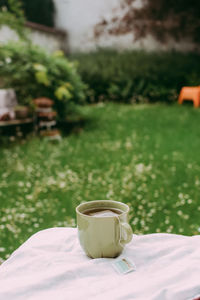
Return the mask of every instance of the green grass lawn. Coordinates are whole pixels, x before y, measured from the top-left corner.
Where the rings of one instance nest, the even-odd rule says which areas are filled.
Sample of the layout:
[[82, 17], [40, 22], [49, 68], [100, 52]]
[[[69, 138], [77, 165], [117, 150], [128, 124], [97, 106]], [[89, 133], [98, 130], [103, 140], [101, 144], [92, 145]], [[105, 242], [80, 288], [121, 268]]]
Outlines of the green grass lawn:
[[141, 234], [163, 232], [190, 235], [197, 234], [200, 230], [200, 203], [199, 199], [200, 187], [200, 110], [187, 106], [143, 105], [134, 105], [101, 104], [94, 106], [87, 106], [82, 109], [82, 114], [88, 121], [82, 130], [77, 133], [64, 137], [60, 143], [54, 144], [38, 138], [33, 138], [6, 146], [0, 146], [0, 260], [7, 258], [11, 252], [35, 232], [49, 227], [60, 226], [75, 226], [75, 207], [82, 201], [98, 199], [110, 199], [122, 201], [130, 205], [130, 220], [134, 233]]

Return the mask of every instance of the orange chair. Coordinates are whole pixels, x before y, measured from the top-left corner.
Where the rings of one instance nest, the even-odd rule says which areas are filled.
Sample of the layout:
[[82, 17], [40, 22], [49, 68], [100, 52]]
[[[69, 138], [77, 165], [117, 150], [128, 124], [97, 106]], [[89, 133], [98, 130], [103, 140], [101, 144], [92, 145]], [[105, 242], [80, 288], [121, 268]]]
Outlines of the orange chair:
[[200, 105], [200, 86], [195, 86], [197, 87], [183, 87], [180, 92], [178, 100], [179, 105], [180, 104], [182, 104], [184, 100], [194, 101], [193, 102], [194, 107], [199, 107]]

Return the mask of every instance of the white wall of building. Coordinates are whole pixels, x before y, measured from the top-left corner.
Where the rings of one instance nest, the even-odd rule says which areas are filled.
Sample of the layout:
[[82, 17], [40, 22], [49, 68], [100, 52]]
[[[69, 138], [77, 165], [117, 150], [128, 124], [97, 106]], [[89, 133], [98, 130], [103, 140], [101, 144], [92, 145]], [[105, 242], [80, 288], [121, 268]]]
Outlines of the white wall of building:
[[[120, 0], [54, 0], [56, 8], [56, 27], [67, 30], [68, 36], [68, 43], [70, 51], [74, 52], [79, 51], [89, 51], [94, 50], [99, 47], [112, 47], [120, 50], [125, 49], [135, 49], [158, 50], [163, 50], [174, 49], [187, 51], [191, 50], [195, 47], [187, 41], [183, 41], [178, 43], [170, 39], [167, 44], [163, 45], [156, 41], [150, 36], [144, 39], [138, 41], [134, 41], [133, 33], [119, 36], [113, 36], [106, 33], [97, 39], [94, 36], [94, 27], [104, 18], [107, 20], [111, 20], [112, 16], [118, 14], [119, 16], [122, 12], [120, 8]], [[141, 0], [136, 0], [134, 4], [136, 7], [141, 6]]]
[[55, 35], [47, 34], [47, 33], [35, 30], [31, 30], [29, 36], [33, 43], [39, 45], [49, 52], [53, 52], [62, 48], [61, 41], [58, 37], [54, 36]]
[[[118, 6], [119, 0], [54, 0], [56, 7], [56, 27], [67, 30], [68, 34], [68, 40], [69, 46], [71, 51], [87, 51], [95, 48], [99, 46], [107, 46], [114, 45], [113, 39], [104, 37], [98, 40], [98, 41], [94, 39], [94, 27], [97, 23], [101, 21], [102, 17], [106, 16], [109, 19], [112, 15], [112, 10]], [[127, 42], [127, 37], [124, 41]], [[117, 43], [119, 42], [115, 39], [114, 39]]]
[[[48, 32], [43, 31], [31, 28], [29, 28], [28, 31], [28, 36], [33, 43], [40, 46], [49, 52], [53, 52], [61, 49], [65, 50], [67, 46], [67, 40], [63, 38], [64, 37], [59, 35], [59, 34]], [[0, 44], [7, 43], [5, 42], [11, 41], [15, 41], [19, 40], [19, 38], [16, 32], [8, 27], [9, 26], [4, 26], [0, 27]]]
[[17, 41], [18, 39], [18, 37], [15, 31], [11, 29], [7, 26], [6, 25], [1, 27], [0, 28], [0, 44], [1, 44], [8, 41]]
[[[134, 40], [133, 33], [119, 36], [110, 35], [105, 31], [99, 38], [95, 38], [94, 31], [95, 26], [105, 18], [108, 22], [113, 18], [111, 17], [118, 15], [119, 17], [123, 13], [120, 7], [120, 0], [54, 0], [56, 8], [56, 27], [59, 29], [63, 29], [67, 34], [66, 38], [61, 31], [59, 34], [59, 30], [40, 30], [35, 27], [29, 28], [29, 36], [33, 43], [41, 46], [50, 52], [60, 49], [67, 51], [76, 52], [84, 51], [83, 52], [95, 50], [100, 47], [110, 47], [118, 50], [129, 49], [161, 50], [165, 50], [174, 49], [184, 51], [190, 51], [195, 49], [195, 45], [185, 40], [177, 43], [170, 38], [166, 44], [161, 44], [151, 36], [135, 41]], [[9, 40], [17, 40], [18, 38], [17, 34], [7, 26], [2, 26], [0, 29], [0, 44]], [[141, 0], [135, 0], [134, 5], [137, 7], [141, 6]]]

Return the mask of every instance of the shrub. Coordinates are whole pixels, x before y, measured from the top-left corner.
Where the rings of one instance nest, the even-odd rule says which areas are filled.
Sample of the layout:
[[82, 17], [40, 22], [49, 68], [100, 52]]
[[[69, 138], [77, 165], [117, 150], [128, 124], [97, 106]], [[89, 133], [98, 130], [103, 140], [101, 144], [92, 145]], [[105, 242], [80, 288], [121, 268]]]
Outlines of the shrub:
[[104, 100], [110, 100], [127, 102], [150, 102], [161, 101], [172, 102], [176, 100], [181, 87], [185, 85], [200, 85], [200, 64], [198, 64], [200, 55], [191, 53], [187, 54], [174, 52], [158, 52], [130, 51], [125, 51], [120, 53], [112, 50], [100, 50], [96, 52], [85, 54], [76, 54], [71, 57], [79, 61], [79, 71], [83, 79], [89, 86], [87, 97], [87, 102], [96, 102]]
[[34, 98], [40, 97], [42, 96], [52, 98], [55, 102], [55, 108], [58, 113], [59, 118], [61, 119], [65, 118], [71, 104], [81, 103], [84, 99], [85, 94], [85, 86], [77, 72], [75, 64], [64, 57], [61, 51], [58, 51], [53, 54], [49, 54], [37, 46], [35, 46], [27, 42], [21, 42], [17, 43], [9, 43], [6, 45], [0, 46], [0, 77], [4, 87], [10, 87], [14, 88], [17, 94], [19, 104], [30, 104]]

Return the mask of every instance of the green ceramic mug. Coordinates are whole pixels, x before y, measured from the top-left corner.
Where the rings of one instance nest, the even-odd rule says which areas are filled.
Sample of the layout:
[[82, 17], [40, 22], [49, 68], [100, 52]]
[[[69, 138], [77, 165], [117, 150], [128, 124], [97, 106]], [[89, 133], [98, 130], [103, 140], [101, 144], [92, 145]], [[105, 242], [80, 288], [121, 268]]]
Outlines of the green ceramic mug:
[[[110, 258], [117, 257], [123, 250], [124, 246], [132, 240], [132, 230], [130, 226], [127, 221], [128, 217], [129, 207], [125, 204], [120, 202], [109, 200], [97, 200], [93, 201], [87, 202], [81, 204], [76, 208], [77, 220], [78, 231], [80, 244], [87, 255], [92, 258], [99, 258], [106, 257]], [[111, 215], [102, 216], [101, 212], [103, 209], [105, 213], [111, 211]], [[97, 212], [97, 216], [96, 214], [91, 212]]]

